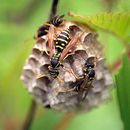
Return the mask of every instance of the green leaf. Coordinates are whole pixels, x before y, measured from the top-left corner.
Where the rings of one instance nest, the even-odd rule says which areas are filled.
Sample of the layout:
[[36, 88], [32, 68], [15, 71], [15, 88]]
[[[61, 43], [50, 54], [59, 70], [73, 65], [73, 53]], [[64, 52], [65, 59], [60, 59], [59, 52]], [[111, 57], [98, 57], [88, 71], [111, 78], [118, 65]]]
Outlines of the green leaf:
[[96, 15], [92, 16], [84, 16], [76, 15], [72, 13], [69, 14], [74, 18], [75, 22], [76, 21], [83, 24], [95, 27], [98, 27], [99, 28], [113, 33], [120, 38], [125, 42], [129, 42], [130, 40], [130, 12], [123, 12], [117, 13], [119, 12], [115, 12], [111, 13], [100, 13]]
[[128, 58], [129, 57], [125, 55], [123, 59], [123, 65], [119, 73], [116, 77], [117, 91], [117, 96], [119, 103], [121, 115], [121, 117], [124, 123], [124, 129], [126, 130], [130, 130], [130, 62]]

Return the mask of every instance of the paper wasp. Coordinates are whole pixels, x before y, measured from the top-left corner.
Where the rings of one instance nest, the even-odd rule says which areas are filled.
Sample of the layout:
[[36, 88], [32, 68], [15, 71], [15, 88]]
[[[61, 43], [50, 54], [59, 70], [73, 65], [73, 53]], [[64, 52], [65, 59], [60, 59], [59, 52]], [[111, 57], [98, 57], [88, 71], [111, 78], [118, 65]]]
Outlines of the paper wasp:
[[[56, 78], [57, 78], [59, 74], [59, 70], [61, 66], [62, 68], [64, 67], [61, 63], [62, 60], [66, 58], [64, 57], [67, 57], [67, 55], [72, 48], [77, 44], [79, 39], [80, 39], [81, 33], [80, 34], [78, 33], [75, 34], [73, 38], [70, 39], [70, 31], [72, 30], [68, 29], [63, 31], [62, 31], [58, 37], [57, 38], [55, 42], [55, 47], [56, 53], [54, 54], [53, 55], [50, 61], [50, 64], [48, 68], [49, 68], [49, 72], [51, 76], [51, 77]], [[66, 70], [68, 69], [63, 68]]]
[[55, 33], [55, 29], [61, 25], [62, 25], [62, 24], [64, 20], [63, 19], [64, 15], [60, 15], [62, 16], [57, 16], [53, 17], [50, 21], [46, 22], [45, 24], [40, 27], [39, 28], [37, 32], [37, 36], [34, 38], [38, 39], [41, 38], [45, 35], [47, 35], [47, 41], [48, 39], [46, 47], [48, 47], [49, 51], [49, 55], [48, 52], [46, 52], [49, 56], [51, 58], [53, 54], [54, 50], [54, 41]]
[[49, 31], [50, 26], [53, 25], [56, 27], [60, 26], [62, 24], [64, 15], [60, 15], [62, 16], [57, 16], [53, 17], [50, 21], [46, 22], [44, 25], [40, 26], [37, 32], [37, 38], [41, 37], [47, 34]]
[[73, 90], [76, 90], [79, 94], [82, 101], [85, 100], [86, 96], [87, 96], [88, 92], [90, 89], [90, 88], [94, 87], [92, 86], [92, 82], [95, 77], [95, 65], [96, 65], [95, 63], [96, 57], [88, 57], [85, 61], [85, 63], [83, 67], [83, 75], [77, 79], [76, 84], [75, 82], [72, 86], [74, 87]]
[[47, 68], [49, 68], [49, 72], [51, 76], [51, 77], [56, 78], [59, 74], [59, 67], [64, 66], [60, 63], [59, 59], [61, 54], [63, 50], [69, 42], [70, 40], [70, 33], [69, 29], [62, 31], [56, 39], [54, 45], [55, 43], [55, 52], [51, 58], [49, 67]]

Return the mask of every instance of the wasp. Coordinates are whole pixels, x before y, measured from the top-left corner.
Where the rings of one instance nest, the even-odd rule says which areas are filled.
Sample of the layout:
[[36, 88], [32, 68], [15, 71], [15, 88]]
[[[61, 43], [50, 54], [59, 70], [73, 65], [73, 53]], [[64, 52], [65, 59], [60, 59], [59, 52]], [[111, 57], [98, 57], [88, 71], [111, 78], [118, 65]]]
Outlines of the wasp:
[[48, 67], [49, 71], [49, 75], [50, 74], [52, 78], [57, 78], [57, 77], [59, 74], [59, 67], [63, 66], [62, 65], [59, 60], [60, 54], [61, 53], [57, 53], [53, 55], [50, 61], [50, 65]]
[[45, 35], [47, 35], [48, 41], [47, 42], [49, 50], [49, 55], [48, 52], [46, 52], [49, 56], [51, 58], [53, 54], [54, 50], [54, 42], [55, 32], [55, 28], [60, 26], [63, 22], [64, 20], [63, 19], [64, 15], [60, 15], [62, 16], [57, 16], [53, 17], [50, 21], [47, 22], [38, 29], [36, 38], [40, 38]]
[[64, 60], [70, 50], [75, 46], [78, 41], [80, 37], [79, 33], [75, 34], [75, 36], [74, 37], [70, 39], [70, 29], [68, 29], [63, 31], [59, 34], [59, 35], [55, 41], [55, 47], [56, 53], [54, 54], [53, 55], [50, 61], [50, 64], [48, 68], [49, 68], [49, 72], [51, 76], [51, 77], [56, 78], [58, 77], [59, 73], [59, 68], [61, 67], [68, 71], [68, 70], [64, 68], [63, 64], [61, 64], [61, 61]]
[[74, 83], [73, 83], [72, 87], [73, 85], [73, 89], [70, 91], [75, 90], [79, 93], [79, 96], [80, 100], [84, 101], [90, 89], [90, 88], [94, 87], [92, 85], [92, 81], [94, 80], [95, 76], [95, 66], [96, 66], [95, 62], [96, 58], [94, 57], [88, 57], [85, 61], [85, 63], [83, 67], [83, 75], [80, 77], [78, 77], [76, 82]]
[[83, 68], [84, 77], [84, 79], [87, 75], [88, 81], [92, 81], [94, 79], [95, 75], [95, 69], [94, 71], [95, 66], [94, 61], [95, 57], [91, 57], [87, 58], [87, 60], [85, 62], [85, 64]]
[[58, 16], [58, 15], [54, 17], [49, 21], [44, 24], [45, 25], [40, 26], [37, 32], [37, 38], [41, 37], [47, 34], [49, 31], [50, 26], [53, 25], [56, 27], [60, 26], [63, 22], [63, 19], [64, 15]]
[[55, 41], [55, 49], [57, 52], [58, 53], [62, 53], [62, 52], [70, 41], [70, 31], [71, 30], [67, 29], [63, 31], [59, 34], [59, 35]]
[[48, 68], [49, 68], [49, 72], [51, 76], [51, 77], [56, 78], [57, 78], [57, 77], [59, 74], [59, 67], [63, 67], [63, 66], [59, 60], [60, 57], [62, 52], [67, 45], [70, 41], [70, 31], [71, 30], [67, 29], [63, 31], [62, 31], [59, 35], [55, 41], [54, 45], [55, 43], [55, 52], [52, 57], [50, 61], [50, 64]]

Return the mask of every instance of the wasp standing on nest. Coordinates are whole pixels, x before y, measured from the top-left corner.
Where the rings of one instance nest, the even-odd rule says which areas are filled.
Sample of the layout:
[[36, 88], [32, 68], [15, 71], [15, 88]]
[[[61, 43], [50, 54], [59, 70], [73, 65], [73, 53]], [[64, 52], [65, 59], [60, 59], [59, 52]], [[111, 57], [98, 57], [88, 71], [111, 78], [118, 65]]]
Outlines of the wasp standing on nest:
[[54, 17], [49, 21], [40, 27], [39, 28], [37, 32], [37, 34], [36, 38], [38, 38], [38, 39], [45, 35], [47, 35], [48, 41], [47, 42], [49, 50], [49, 55], [48, 52], [46, 52], [49, 56], [51, 58], [53, 54], [54, 48], [54, 44], [55, 30], [57, 26], [58, 28], [61, 24], [62, 26], [62, 24], [64, 20], [63, 19], [64, 15], [60, 15], [62, 16], [56, 16]]
[[59, 67], [63, 67], [64, 66], [60, 63], [59, 59], [61, 55], [62, 52], [67, 45], [68, 43], [69, 45], [70, 39], [70, 30], [68, 29], [63, 31], [59, 34], [59, 35], [55, 41], [55, 52], [52, 57], [50, 61], [50, 64], [48, 68], [49, 68], [49, 74], [50, 74], [52, 78], [57, 78], [59, 74]]
[[84, 75], [84, 79], [87, 75], [88, 81], [88, 82], [92, 81], [94, 79], [95, 75], [95, 69], [94, 71], [95, 66], [94, 61], [95, 57], [91, 57], [87, 58], [87, 60], [85, 62], [85, 64], [83, 68]]
[[54, 25], [54, 27], [58, 27], [59, 26], [63, 23], [63, 19], [64, 15], [60, 15], [62, 16], [57, 16], [53, 17], [50, 21], [46, 22], [44, 25], [40, 26], [37, 32], [37, 36], [35, 37], [39, 38], [45, 35], [49, 32], [49, 29], [51, 25]]
[[50, 61], [50, 64], [48, 68], [49, 68], [49, 72], [51, 76], [51, 77], [56, 78], [58, 77], [59, 73], [59, 67], [61, 67], [65, 70], [71, 73], [73, 73], [73, 71], [71, 70], [66, 69], [61, 63], [61, 61], [65, 59], [68, 55], [69, 51], [72, 51], [72, 49], [78, 42], [80, 38], [83, 33], [76, 33], [71, 39], [70, 37], [71, 29], [71, 25], [69, 28], [61, 32], [55, 41], [55, 47], [56, 53], [54, 54], [53, 55]]
[[84, 66], [83, 67], [83, 75], [80, 77], [78, 77], [76, 83], [73, 84], [74, 88], [70, 91], [75, 90], [79, 93], [79, 96], [80, 100], [84, 101], [87, 95], [89, 90], [93, 87], [92, 84], [93, 79], [94, 81], [95, 75], [95, 68], [96, 64], [95, 63], [96, 57], [88, 57], [85, 62]]

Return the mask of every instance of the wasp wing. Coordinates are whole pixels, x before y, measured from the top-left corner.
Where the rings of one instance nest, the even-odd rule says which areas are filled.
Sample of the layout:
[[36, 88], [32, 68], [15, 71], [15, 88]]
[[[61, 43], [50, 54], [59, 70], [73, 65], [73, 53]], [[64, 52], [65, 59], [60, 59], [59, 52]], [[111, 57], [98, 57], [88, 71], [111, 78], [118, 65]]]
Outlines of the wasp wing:
[[61, 54], [60, 59], [60, 61], [64, 60], [67, 56], [68, 52], [74, 48], [72, 47], [75, 47], [78, 42], [78, 41], [80, 38], [81, 34], [78, 33], [76, 34], [75, 35], [71, 40], [67, 46], [65, 48]]
[[49, 53], [50, 59], [54, 53], [54, 37], [55, 33], [53, 32], [55, 32], [54, 27], [55, 29], [54, 25], [50, 25], [50, 27], [48, 33], [48, 43]]

